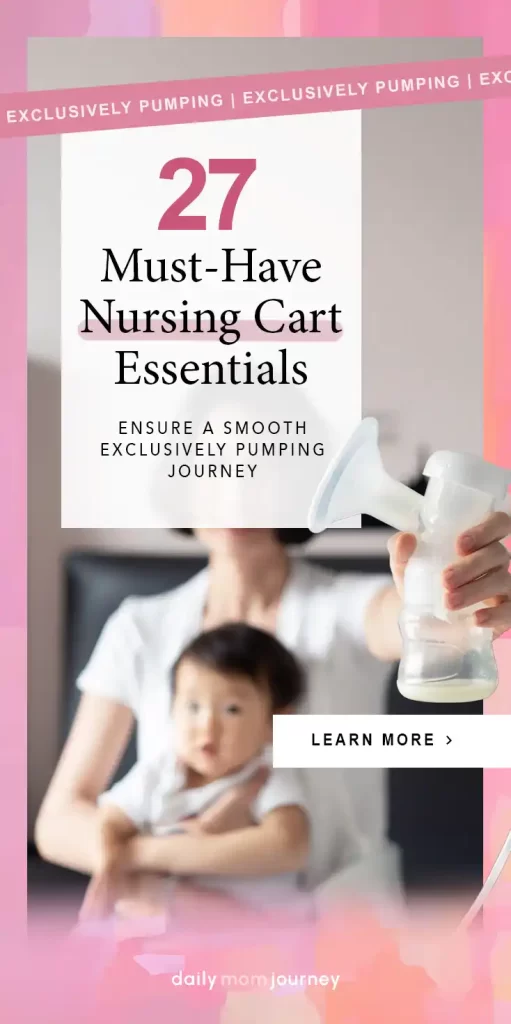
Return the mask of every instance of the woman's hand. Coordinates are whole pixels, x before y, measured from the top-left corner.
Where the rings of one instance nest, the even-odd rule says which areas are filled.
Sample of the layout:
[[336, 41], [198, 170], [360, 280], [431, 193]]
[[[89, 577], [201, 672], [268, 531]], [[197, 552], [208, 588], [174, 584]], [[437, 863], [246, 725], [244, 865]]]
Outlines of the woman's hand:
[[170, 908], [168, 888], [168, 877], [155, 874], [139, 874], [128, 876], [120, 898], [116, 900], [114, 908], [117, 922], [117, 933], [119, 938], [126, 938], [141, 934], [140, 929], [141, 923], [143, 932], [147, 929], [149, 934], [153, 934], [154, 926], [157, 934], [166, 927], [166, 918]]
[[107, 916], [113, 911], [116, 901], [121, 895], [126, 882], [125, 859], [127, 851], [127, 842], [113, 832], [109, 832], [103, 824], [105, 830], [101, 838], [99, 858], [95, 871], [88, 885], [79, 915], [80, 920], [98, 919]]
[[233, 788], [222, 796], [219, 800], [199, 816], [188, 819], [180, 823], [183, 830], [191, 834], [217, 834], [234, 831], [254, 825], [254, 820], [251, 814], [251, 807], [259, 792], [267, 780], [269, 772], [268, 768], [262, 766], [250, 780]]
[[[473, 617], [477, 625], [492, 629], [495, 638], [511, 628], [511, 593], [510, 554], [502, 542], [511, 534], [511, 517], [503, 512], [496, 512], [479, 524], [457, 538], [456, 548], [459, 558], [444, 570], [443, 577], [447, 609], [458, 610], [484, 602], [487, 607], [476, 611]], [[410, 534], [398, 533], [389, 541], [390, 566], [398, 593], [402, 597], [404, 573], [408, 562], [416, 547], [416, 538]]]
[[115, 870], [104, 870], [94, 875], [89, 882], [79, 913], [79, 921], [95, 920], [107, 917], [112, 912], [120, 890], [120, 876]]

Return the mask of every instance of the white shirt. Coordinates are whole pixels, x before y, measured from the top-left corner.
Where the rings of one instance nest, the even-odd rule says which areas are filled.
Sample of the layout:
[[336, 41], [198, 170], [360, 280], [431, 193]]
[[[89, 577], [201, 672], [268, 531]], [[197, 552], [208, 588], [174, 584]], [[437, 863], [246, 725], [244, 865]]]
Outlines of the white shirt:
[[[197, 787], [186, 788], [186, 771], [177, 764], [174, 757], [167, 752], [147, 761], [138, 761], [122, 779], [99, 797], [99, 805], [111, 804], [121, 809], [139, 830], [162, 836], [179, 830], [180, 823], [186, 818], [200, 814], [215, 803], [224, 793], [251, 778], [260, 766], [272, 764], [271, 749], [248, 763], [236, 772]], [[307, 812], [304, 790], [297, 771], [293, 769], [272, 769], [269, 777], [252, 804], [251, 810], [255, 821], [260, 822], [271, 811], [284, 806], [300, 806]]]
[[[293, 652], [306, 671], [307, 692], [299, 710], [311, 714], [379, 714], [384, 712], [385, 690], [390, 667], [371, 656], [365, 644], [364, 618], [367, 607], [374, 594], [389, 582], [385, 577], [348, 574], [339, 575], [306, 562], [294, 562], [281, 598], [276, 631], [279, 640]], [[168, 724], [170, 708], [170, 670], [184, 646], [201, 630], [208, 586], [207, 568], [176, 589], [158, 596], [128, 598], [108, 620], [89, 661], [77, 684], [82, 691], [100, 695], [131, 707], [138, 723], [138, 759], [145, 761], [168, 749]], [[352, 815], [351, 833], [358, 832], [379, 846], [385, 833], [387, 814], [384, 769], [300, 769], [311, 823], [310, 885], [317, 885], [345, 866], [346, 829]]]

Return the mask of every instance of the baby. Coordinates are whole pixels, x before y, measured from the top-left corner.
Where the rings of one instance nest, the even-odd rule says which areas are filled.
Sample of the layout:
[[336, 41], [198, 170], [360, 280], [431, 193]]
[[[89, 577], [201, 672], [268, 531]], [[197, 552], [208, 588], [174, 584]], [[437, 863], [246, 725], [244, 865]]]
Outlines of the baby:
[[[173, 737], [168, 752], [146, 763], [139, 761], [127, 775], [99, 798], [101, 824], [102, 866], [91, 886], [96, 895], [130, 870], [176, 878], [191, 878], [200, 888], [225, 891], [239, 901], [272, 906], [299, 893], [301, 872], [305, 869], [309, 850], [309, 826], [306, 802], [298, 775], [294, 770], [271, 768], [272, 714], [290, 712], [302, 694], [303, 678], [296, 660], [273, 635], [236, 622], [198, 635], [181, 654], [172, 672], [170, 729]], [[269, 773], [250, 806], [254, 825], [219, 834], [187, 830], [186, 821], [202, 815], [224, 795], [259, 772], [266, 765]]]

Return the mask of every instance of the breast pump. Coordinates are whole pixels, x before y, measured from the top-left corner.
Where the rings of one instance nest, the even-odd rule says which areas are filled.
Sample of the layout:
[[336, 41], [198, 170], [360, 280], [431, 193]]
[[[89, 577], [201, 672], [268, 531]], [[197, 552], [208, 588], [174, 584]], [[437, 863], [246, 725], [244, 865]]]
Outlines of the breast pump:
[[448, 451], [436, 451], [427, 461], [423, 474], [429, 479], [425, 495], [421, 496], [388, 475], [383, 466], [378, 446], [378, 422], [373, 418], [365, 418], [342, 450], [334, 459], [315, 494], [309, 513], [308, 528], [316, 533], [357, 514], [368, 514], [399, 531], [411, 532], [417, 536], [417, 546], [405, 570], [403, 602], [400, 624], [403, 646], [397, 684], [401, 693], [408, 699], [427, 702], [467, 702], [488, 698], [496, 689], [498, 678], [492, 643], [492, 630], [474, 625], [473, 614], [482, 604], [457, 611], [449, 611], [445, 606], [442, 571], [457, 559], [456, 538], [496, 510], [510, 509], [507, 491], [511, 481], [511, 473], [476, 456]]

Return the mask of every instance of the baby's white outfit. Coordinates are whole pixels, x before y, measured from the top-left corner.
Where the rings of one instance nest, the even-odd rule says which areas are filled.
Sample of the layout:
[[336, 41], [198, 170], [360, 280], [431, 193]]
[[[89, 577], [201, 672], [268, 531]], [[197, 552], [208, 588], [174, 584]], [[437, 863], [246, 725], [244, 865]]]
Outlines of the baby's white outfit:
[[[266, 815], [277, 808], [291, 805], [298, 806], [308, 813], [303, 789], [299, 775], [294, 769], [272, 769], [271, 749], [268, 749], [237, 772], [195, 788], [185, 788], [186, 773], [169, 753], [150, 761], [140, 761], [117, 783], [99, 797], [98, 805], [112, 804], [123, 811], [140, 832], [160, 836], [182, 831], [181, 824], [184, 819], [201, 814], [232, 788], [250, 779], [262, 764], [270, 768], [270, 774], [252, 804], [251, 813], [256, 823], [260, 823]], [[260, 906], [264, 904], [272, 906], [284, 902], [300, 900], [300, 891], [304, 888], [300, 874], [287, 873], [268, 877], [242, 876], [194, 876], [193, 880], [198, 886], [225, 892], [239, 900]]]

